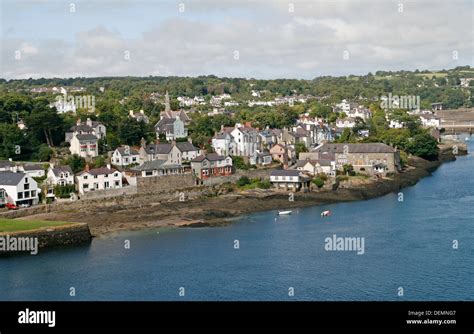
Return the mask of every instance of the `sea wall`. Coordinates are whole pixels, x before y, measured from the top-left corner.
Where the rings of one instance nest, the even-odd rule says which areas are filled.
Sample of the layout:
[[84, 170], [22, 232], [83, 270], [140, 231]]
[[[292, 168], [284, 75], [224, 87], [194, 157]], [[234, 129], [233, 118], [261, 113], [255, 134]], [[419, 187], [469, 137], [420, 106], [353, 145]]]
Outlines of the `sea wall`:
[[[47, 248], [73, 246], [91, 243], [92, 237], [88, 224], [82, 223], [74, 223], [74, 224], [62, 226], [50, 227], [33, 230], [14, 232], [6, 232], [0, 233], [0, 237], [6, 238], [6, 236], [20, 238], [37, 238], [38, 240], [39, 253], [43, 249]], [[18, 252], [0, 251], [0, 256], [11, 255], [16, 255], [24, 253], [29, 254], [28, 252]]]

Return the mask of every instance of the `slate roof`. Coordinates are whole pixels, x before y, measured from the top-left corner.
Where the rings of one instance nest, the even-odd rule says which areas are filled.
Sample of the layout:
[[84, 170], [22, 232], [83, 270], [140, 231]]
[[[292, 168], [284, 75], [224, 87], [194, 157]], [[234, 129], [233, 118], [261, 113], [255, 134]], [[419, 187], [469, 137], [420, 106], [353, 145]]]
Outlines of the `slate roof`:
[[198, 151], [199, 149], [192, 144], [193, 143], [187, 142], [177, 142], [176, 145], [178, 149], [182, 152]]
[[66, 166], [58, 166], [52, 169], [53, 174], [57, 177], [59, 177], [61, 173], [70, 173], [70, 175], [74, 175], [73, 174], [71, 167], [68, 165], [64, 165]]
[[287, 169], [289, 170], [285, 170], [281, 169], [283, 170], [273, 170], [270, 175], [273, 176], [298, 176], [300, 175], [300, 171], [296, 170], [292, 169], [294, 170]]
[[141, 165], [134, 168], [131, 170], [138, 171], [157, 170], [161, 169], [178, 168], [182, 168], [182, 166], [177, 164], [169, 164], [165, 163], [168, 161], [164, 160], [153, 160], [155, 161], [150, 161], [146, 162]]
[[130, 147], [129, 150], [129, 154], [125, 154], [126, 150], [126, 147], [122, 146], [120, 147], [117, 148], [117, 149], [122, 156], [137, 155], [139, 155], [139, 152], [135, 149]]
[[110, 169], [106, 167], [100, 167], [102, 168], [97, 168], [91, 169], [87, 172], [88, 171], [82, 171], [76, 175], [78, 175], [78, 176], [82, 175], [86, 173], [93, 175], [101, 175], [112, 174], [117, 171], [116, 169], [112, 168]]
[[97, 140], [97, 137], [95, 135], [89, 134], [76, 134], [76, 138], [80, 141], [92, 141]]
[[23, 168], [26, 171], [31, 171], [42, 170], [44, 169], [40, 166], [36, 165], [24, 165]]
[[145, 149], [146, 153], [151, 154], [167, 154], [171, 151], [172, 147], [172, 144], [162, 143], [164, 144], [150, 144], [146, 145]]
[[329, 144], [327, 143], [314, 150], [314, 152], [344, 153], [344, 148], [346, 145], [348, 149], [348, 153], [394, 153], [397, 151], [392, 147], [382, 143], [368, 143], [354, 144], [350, 143], [344, 144], [345, 143], [337, 144]]
[[206, 159], [210, 161], [218, 161], [226, 159], [226, 157], [224, 156], [219, 155], [216, 153], [210, 153], [206, 155], [201, 155], [190, 161], [193, 162], [200, 162]]
[[0, 186], [4, 185], [11, 186], [15, 186], [19, 184], [22, 179], [27, 175], [24, 173], [19, 172], [17, 173], [9, 171], [0, 171]]

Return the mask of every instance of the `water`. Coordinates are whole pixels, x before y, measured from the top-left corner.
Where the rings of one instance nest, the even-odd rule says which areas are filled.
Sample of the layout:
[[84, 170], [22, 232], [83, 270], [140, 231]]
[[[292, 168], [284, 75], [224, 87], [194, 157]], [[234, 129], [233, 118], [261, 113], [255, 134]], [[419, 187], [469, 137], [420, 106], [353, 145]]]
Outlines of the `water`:
[[[403, 189], [404, 201], [399, 203], [397, 193], [367, 201], [318, 206], [296, 210], [292, 216], [278, 218], [275, 211], [254, 214], [243, 217], [234, 224], [223, 228], [179, 229], [122, 233], [94, 239], [90, 246], [40, 252], [38, 256], [25, 256], [0, 259], [0, 300], [474, 300], [474, 172], [473, 153], [454, 162], [444, 164], [430, 177], [424, 178], [415, 186]], [[324, 250], [324, 238], [333, 236], [365, 237], [365, 255], [358, 255], [354, 252], [329, 252]], [[319, 212], [328, 209], [333, 212], [333, 216], [322, 219]], [[75, 287], [76, 297], [69, 297], [70, 287]], [[130, 250], [124, 249], [124, 240], [130, 240]], [[179, 297], [179, 287], [184, 287], [185, 297]], [[239, 250], [234, 249], [234, 240], [240, 241]], [[458, 240], [459, 248], [453, 250], [453, 240]], [[399, 286], [403, 288], [404, 296], [397, 296]], [[469, 140], [470, 152], [474, 151], [474, 141]], [[294, 288], [294, 296], [287, 295], [290, 287]]]

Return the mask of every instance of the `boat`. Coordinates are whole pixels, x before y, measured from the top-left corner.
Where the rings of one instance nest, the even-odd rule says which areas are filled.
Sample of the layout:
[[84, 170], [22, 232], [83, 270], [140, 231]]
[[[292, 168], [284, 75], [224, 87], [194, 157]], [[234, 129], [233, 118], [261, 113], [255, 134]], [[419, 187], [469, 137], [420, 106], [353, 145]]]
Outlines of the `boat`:
[[292, 213], [292, 211], [278, 211], [278, 215], [288, 215]]
[[321, 217], [326, 217], [331, 215], [331, 211], [327, 210], [322, 212], [321, 213]]

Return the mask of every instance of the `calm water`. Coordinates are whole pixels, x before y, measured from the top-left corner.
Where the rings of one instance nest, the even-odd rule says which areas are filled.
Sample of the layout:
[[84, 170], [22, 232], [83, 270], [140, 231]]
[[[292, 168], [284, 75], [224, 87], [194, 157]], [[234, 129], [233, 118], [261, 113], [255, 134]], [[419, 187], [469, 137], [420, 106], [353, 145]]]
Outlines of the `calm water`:
[[[445, 164], [430, 177], [424, 178], [415, 186], [403, 190], [404, 202], [398, 202], [396, 193], [368, 201], [329, 205], [296, 210], [292, 216], [276, 218], [276, 211], [246, 215], [231, 226], [221, 228], [183, 229], [125, 233], [94, 239], [91, 246], [41, 252], [37, 257], [25, 256], [0, 260], [0, 300], [474, 300], [474, 157], [473, 153], [454, 162]], [[365, 237], [365, 255], [358, 255], [354, 252], [327, 252], [324, 248], [324, 238], [334, 235], [345, 237]], [[334, 211], [332, 217], [320, 219], [320, 212], [327, 209]], [[404, 297], [397, 297], [397, 287], [404, 287]], [[76, 288], [76, 297], [69, 297], [69, 287]], [[124, 247], [124, 239], [130, 240], [131, 247], [128, 251]], [[452, 246], [454, 238], [459, 241], [459, 248], [455, 251]], [[185, 288], [185, 297], [178, 296], [180, 286]], [[294, 288], [295, 297], [288, 296], [289, 286]], [[474, 152], [474, 138], [470, 138], [470, 151]], [[234, 240], [239, 240], [241, 249], [234, 249]]]

